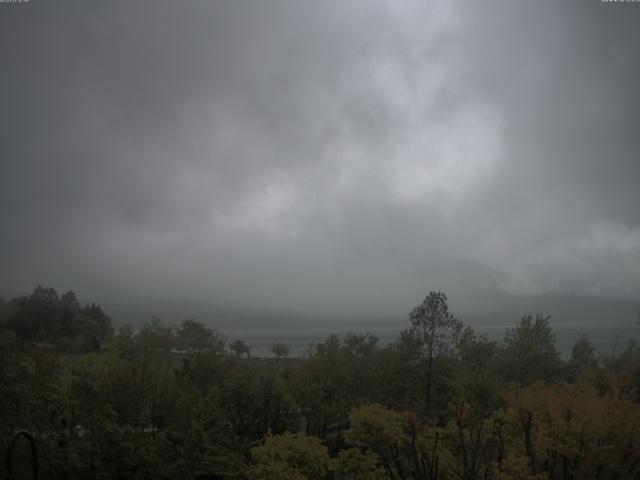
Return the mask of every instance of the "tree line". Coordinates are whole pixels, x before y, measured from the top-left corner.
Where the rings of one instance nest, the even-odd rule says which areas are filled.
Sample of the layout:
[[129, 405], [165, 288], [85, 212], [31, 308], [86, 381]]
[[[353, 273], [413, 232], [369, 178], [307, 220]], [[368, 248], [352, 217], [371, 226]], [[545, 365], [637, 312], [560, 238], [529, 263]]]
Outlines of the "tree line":
[[126, 326], [113, 330], [109, 317], [95, 304], [81, 306], [71, 291], [60, 296], [52, 289], [38, 287], [32, 295], [0, 303], [0, 445], [6, 446], [15, 430], [26, 429], [34, 433], [40, 454], [41, 479], [265, 479], [301, 480], [386, 479], [447, 480], [640, 479], [640, 347], [632, 341], [618, 356], [598, 354], [585, 336], [576, 342], [568, 359], [559, 356], [549, 317], [526, 315], [498, 343], [480, 335], [451, 314], [445, 293], [432, 291], [409, 314], [407, 325], [394, 342], [384, 346], [371, 333], [348, 333], [311, 345], [304, 357], [270, 362], [249, 357], [249, 347], [240, 340], [227, 344], [217, 332], [190, 318], [174, 329], [154, 319], [138, 330]]

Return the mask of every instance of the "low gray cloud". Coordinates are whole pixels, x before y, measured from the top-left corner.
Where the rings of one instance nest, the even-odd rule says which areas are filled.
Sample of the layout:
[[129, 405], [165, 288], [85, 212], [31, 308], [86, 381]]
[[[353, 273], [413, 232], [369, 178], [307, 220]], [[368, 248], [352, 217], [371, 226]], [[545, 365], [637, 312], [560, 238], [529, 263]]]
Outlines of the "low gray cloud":
[[262, 307], [297, 313], [381, 315], [409, 307], [428, 289], [444, 288], [461, 298], [473, 298], [490, 290], [523, 295], [551, 292], [633, 298], [640, 296], [640, 217], [638, 109], [638, 5], [594, 2], [274, 2], [32, 2], [0, 5], [2, 116], [0, 120], [1, 288], [15, 292], [43, 283], [76, 290], [81, 296], [120, 304], [158, 301]]

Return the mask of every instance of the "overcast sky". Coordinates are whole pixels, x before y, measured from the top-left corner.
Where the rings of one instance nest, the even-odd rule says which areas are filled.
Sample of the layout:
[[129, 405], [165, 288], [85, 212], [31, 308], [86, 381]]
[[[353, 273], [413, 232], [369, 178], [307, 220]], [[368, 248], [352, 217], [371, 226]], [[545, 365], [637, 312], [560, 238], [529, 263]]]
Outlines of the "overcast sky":
[[552, 292], [632, 299], [640, 298], [640, 3], [604, 3], [599, 0], [553, 1], [193, 1], [32, 1], [18, 4], [0, 3], [0, 290], [25, 293], [39, 283], [76, 291], [82, 299], [133, 305], [159, 301], [263, 308], [328, 314], [408, 311], [430, 289], [443, 289], [461, 301], [490, 292], [529, 295]]

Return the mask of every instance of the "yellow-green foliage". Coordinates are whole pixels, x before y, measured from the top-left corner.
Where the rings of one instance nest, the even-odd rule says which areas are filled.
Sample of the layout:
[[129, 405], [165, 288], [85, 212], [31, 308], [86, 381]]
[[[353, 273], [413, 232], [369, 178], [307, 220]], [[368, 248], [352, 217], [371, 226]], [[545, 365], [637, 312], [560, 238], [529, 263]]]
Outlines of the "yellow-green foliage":
[[267, 437], [264, 445], [251, 449], [252, 464], [249, 469], [249, 479], [254, 480], [268, 480], [272, 479], [293, 480], [324, 480], [328, 471], [329, 456], [326, 448], [319, 439], [311, 437], [297, 437], [291, 434], [285, 434], [279, 436]]
[[335, 480], [349, 480], [353, 479], [368, 480], [383, 480], [388, 477], [380, 464], [380, 460], [374, 452], [364, 452], [357, 448], [349, 448], [339, 452], [336, 458], [331, 460], [330, 465], [330, 470], [333, 474]]
[[640, 474], [640, 409], [638, 404], [626, 399], [599, 396], [595, 388], [586, 384], [564, 384], [549, 386], [538, 383], [507, 394], [509, 420], [513, 442], [511, 448], [513, 453], [527, 458], [533, 472], [545, 471], [552, 475], [563, 475], [579, 479], [603, 478], [637, 478]]
[[451, 453], [445, 448], [444, 430], [408, 412], [396, 412], [375, 404], [362, 407], [353, 411], [350, 418], [350, 428], [345, 437], [350, 444], [360, 447], [364, 451], [374, 452], [390, 478], [430, 478], [434, 477], [445, 478], [451, 466]]

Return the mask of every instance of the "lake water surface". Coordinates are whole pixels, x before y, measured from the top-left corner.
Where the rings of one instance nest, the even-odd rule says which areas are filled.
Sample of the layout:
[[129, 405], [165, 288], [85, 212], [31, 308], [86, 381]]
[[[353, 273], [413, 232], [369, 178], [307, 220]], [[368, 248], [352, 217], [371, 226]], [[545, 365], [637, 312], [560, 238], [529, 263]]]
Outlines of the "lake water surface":
[[[354, 325], [341, 331], [325, 329], [284, 329], [262, 330], [227, 330], [222, 332], [227, 340], [242, 339], [252, 348], [252, 355], [259, 357], [273, 357], [267, 346], [276, 343], [283, 343], [289, 346], [291, 352], [290, 356], [296, 357], [303, 356], [310, 344], [324, 341], [330, 334], [334, 333], [342, 336], [348, 331], [359, 333], [369, 332], [378, 337], [383, 346], [397, 339], [402, 328], [395, 327], [373, 327], [367, 328], [361, 325]], [[605, 324], [601, 323], [571, 324], [552, 324], [553, 330], [556, 335], [556, 346], [565, 358], [569, 356], [573, 345], [582, 335], [586, 335], [588, 339], [600, 353], [608, 355], [620, 353], [631, 340], [640, 341], [640, 325], [627, 322]], [[513, 328], [515, 324], [511, 325], [494, 325], [474, 326], [475, 332], [486, 334], [490, 340], [503, 341], [506, 329]]]

